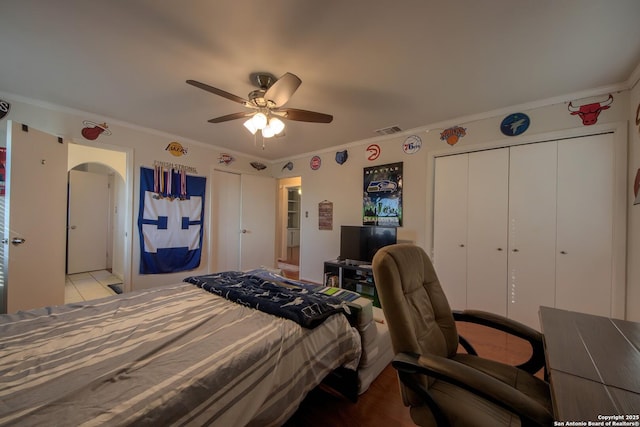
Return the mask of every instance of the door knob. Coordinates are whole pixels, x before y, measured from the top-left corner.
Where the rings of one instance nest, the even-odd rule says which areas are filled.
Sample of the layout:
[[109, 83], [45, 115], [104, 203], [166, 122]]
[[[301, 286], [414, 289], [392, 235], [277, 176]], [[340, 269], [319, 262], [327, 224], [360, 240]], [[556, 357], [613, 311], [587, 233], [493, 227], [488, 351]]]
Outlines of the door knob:
[[13, 238], [11, 241], [12, 244], [15, 245], [19, 245], [25, 243], [26, 240], [23, 238]]
[[246, 229], [242, 229], [241, 232], [242, 234], [246, 234], [247, 232], [247, 230]]

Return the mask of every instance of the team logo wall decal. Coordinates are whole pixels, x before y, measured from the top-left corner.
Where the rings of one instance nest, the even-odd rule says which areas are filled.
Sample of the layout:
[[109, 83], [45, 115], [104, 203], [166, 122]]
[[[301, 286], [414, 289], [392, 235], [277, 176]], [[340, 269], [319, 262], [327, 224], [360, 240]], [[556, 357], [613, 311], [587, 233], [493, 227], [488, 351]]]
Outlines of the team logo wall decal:
[[411, 135], [406, 138], [402, 146], [404, 153], [409, 154], [413, 154], [417, 152], [421, 149], [422, 145], [422, 141], [420, 137], [416, 135]]
[[525, 132], [528, 128], [530, 124], [530, 119], [526, 114], [522, 113], [514, 113], [505, 117], [502, 122], [500, 126], [501, 131], [504, 135], [509, 136], [516, 136], [520, 135]]
[[221, 164], [229, 165], [230, 164], [234, 161], [235, 161], [235, 159], [232, 155], [225, 153], [221, 153], [218, 157], [218, 162]]
[[367, 156], [367, 160], [372, 161], [376, 160], [380, 155], [381, 153], [381, 149], [379, 145], [377, 144], [371, 144], [366, 148]]
[[108, 129], [108, 125], [105, 123], [99, 124], [88, 120], [84, 120], [83, 123], [84, 127], [81, 131], [82, 136], [86, 139], [91, 140], [95, 140], [101, 135], [110, 136], [112, 132]]
[[348, 157], [348, 152], [347, 150], [343, 150], [343, 151], [336, 152], [335, 157], [336, 162], [341, 165], [345, 163], [347, 161]]
[[179, 157], [187, 154], [187, 149], [182, 146], [179, 142], [174, 141], [174, 142], [169, 143], [165, 149], [167, 151], [174, 156]]
[[310, 161], [310, 168], [313, 170], [318, 170], [321, 166], [321, 160], [320, 156], [316, 155], [312, 157]]
[[294, 165], [291, 161], [289, 161], [283, 166], [281, 170], [284, 171], [286, 169], [290, 171], [293, 169]]
[[640, 104], [639, 102], [636, 112], [635, 123], [638, 127], [639, 133], [640, 131]]
[[578, 115], [581, 119], [584, 126], [596, 124], [599, 116], [602, 111], [610, 108], [610, 107], [613, 102], [613, 97], [610, 93], [607, 99], [602, 101], [578, 106], [574, 106], [572, 102], [569, 102], [568, 109], [571, 115]]
[[453, 146], [458, 142], [460, 138], [466, 136], [466, 128], [459, 126], [454, 126], [444, 130], [440, 135], [440, 139], [447, 142], [449, 145]]
[[249, 164], [255, 169], [259, 171], [263, 170], [267, 168], [267, 166], [262, 163], [254, 161]]
[[10, 103], [1, 99], [0, 100], [0, 119], [2, 119], [9, 113], [10, 109]]

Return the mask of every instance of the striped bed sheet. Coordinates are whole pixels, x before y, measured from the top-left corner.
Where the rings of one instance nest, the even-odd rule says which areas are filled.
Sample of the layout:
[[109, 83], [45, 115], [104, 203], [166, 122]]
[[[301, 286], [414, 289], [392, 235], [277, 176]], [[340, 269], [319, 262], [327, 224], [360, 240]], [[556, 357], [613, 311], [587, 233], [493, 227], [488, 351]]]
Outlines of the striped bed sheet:
[[342, 314], [332, 316], [316, 329], [306, 329], [295, 323], [229, 301], [187, 283], [182, 283], [119, 295], [103, 299], [0, 316], [0, 425], [24, 426], [165, 425], [258, 426], [281, 425], [294, 413], [304, 396], [330, 372], [340, 366], [356, 370], [361, 352], [359, 336]]

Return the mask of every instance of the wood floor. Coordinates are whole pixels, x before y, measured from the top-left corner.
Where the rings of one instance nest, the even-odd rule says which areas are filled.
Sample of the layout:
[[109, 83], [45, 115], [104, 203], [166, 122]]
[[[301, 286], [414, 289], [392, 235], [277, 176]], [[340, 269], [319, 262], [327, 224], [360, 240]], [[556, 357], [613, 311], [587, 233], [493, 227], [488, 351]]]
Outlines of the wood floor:
[[[409, 415], [409, 409], [404, 406], [400, 397], [396, 374], [390, 364], [372, 384], [367, 392], [360, 396], [356, 404], [326, 389], [316, 388], [306, 397], [298, 410], [285, 425], [285, 427], [338, 427], [342, 426], [355, 427], [396, 427], [415, 426]], [[458, 323], [458, 332], [472, 343], [481, 356], [512, 364], [516, 364], [526, 361], [530, 355], [529, 345], [523, 340], [483, 326], [464, 323]]]

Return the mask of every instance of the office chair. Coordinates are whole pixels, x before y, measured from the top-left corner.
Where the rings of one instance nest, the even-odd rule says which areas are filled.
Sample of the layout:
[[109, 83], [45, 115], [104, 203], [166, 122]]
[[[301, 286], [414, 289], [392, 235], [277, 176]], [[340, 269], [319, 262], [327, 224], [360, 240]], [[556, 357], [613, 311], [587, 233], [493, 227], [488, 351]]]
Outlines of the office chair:
[[[374, 278], [379, 298], [388, 324], [395, 356], [392, 364], [397, 371], [404, 405], [409, 406], [412, 419], [419, 426], [504, 426], [553, 425], [552, 407], [548, 383], [532, 374], [544, 367], [542, 335], [533, 329], [498, 315], [477, 311], [452, 312], [430, 259], [422, 248], [411, 244], [397, 244], [384, 247], [375, 254], [373, 261]], [[478, 323], [496, 328], [528, 340], [532, 347], [532, 357], [518, 367], [479, 357], [471, 345], [457, 334], [456, 320]], [[459, 342], [467, 353], [457, 353]]]

